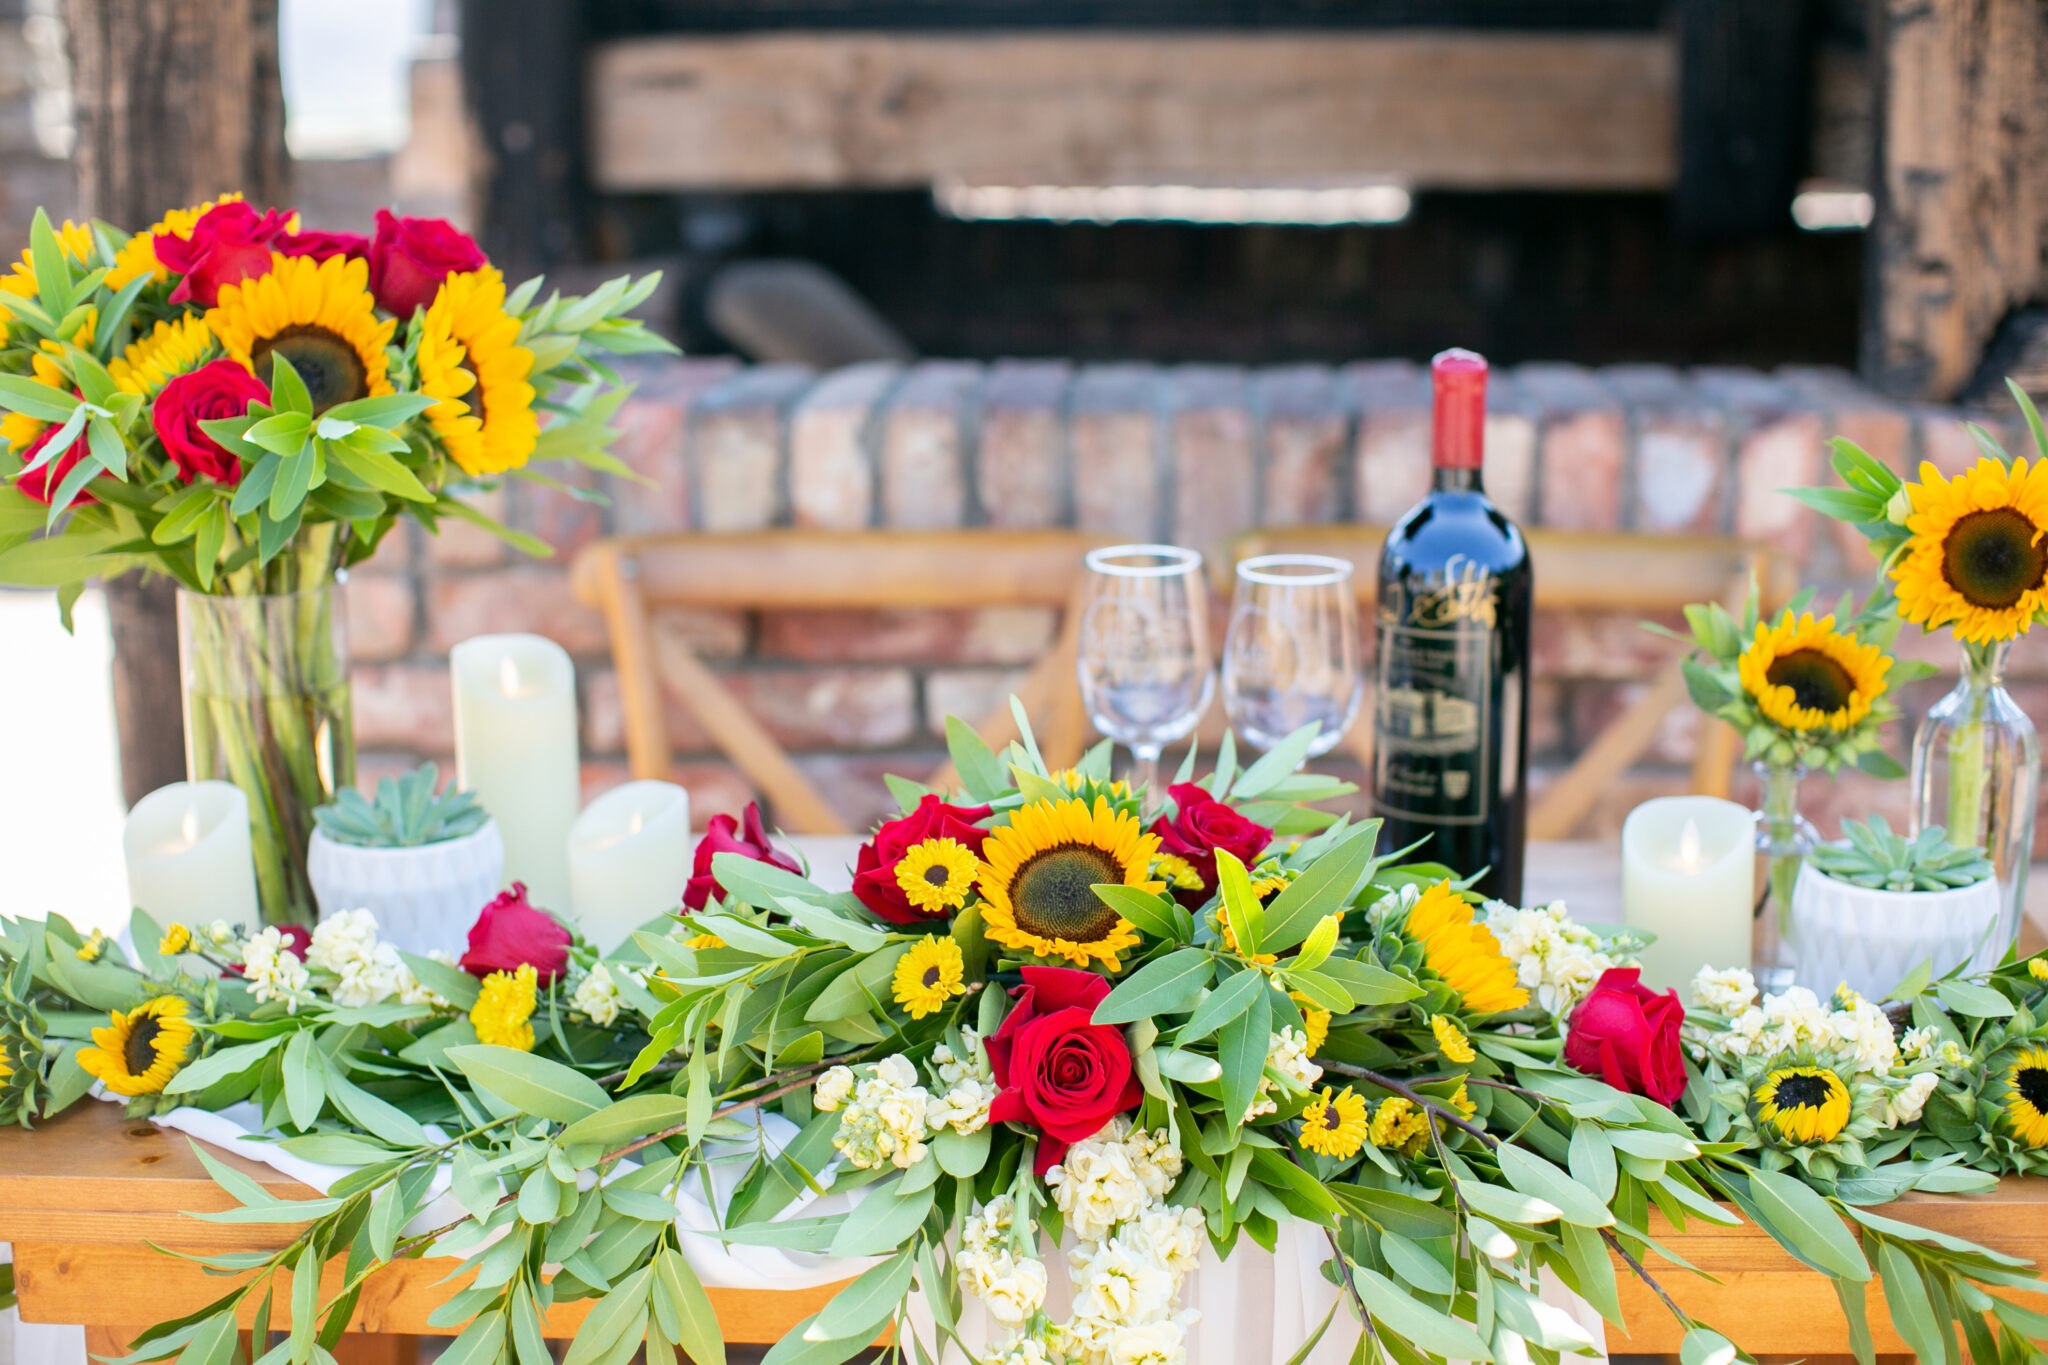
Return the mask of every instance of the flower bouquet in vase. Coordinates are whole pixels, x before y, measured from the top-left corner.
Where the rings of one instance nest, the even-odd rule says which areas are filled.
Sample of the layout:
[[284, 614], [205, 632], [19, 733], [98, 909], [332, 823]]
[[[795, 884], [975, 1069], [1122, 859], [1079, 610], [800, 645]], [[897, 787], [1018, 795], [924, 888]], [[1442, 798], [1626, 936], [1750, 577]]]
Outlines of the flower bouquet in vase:
[[338, 577], [370, 556], [403, 516], [434, 530], [445, 516], [483, 527], [536, 555], [547, 545], [507, 529], [463, 499], [501, 475], [549, 481], [529, 463], [565, 459], [627, 475], [608, 453], [609, 417], [626, 393], [599, 355], [670, 349], [627, 315], [659, 281], [617, 279], [585, 298], [540, 297], [538, 278], [512, 291], [472, 240], [446, 223], [377, 213], [374, 235], [303, 231], [296, 212], [255, 208], [232, 196], [169, 214], [133, 235], [103, 222], [53, 224], [38, 212], [27, 252], [0, 283], [0, 583], [55, 587], [66, 614], [88, 580], [140, 569], [178, 582], [185, 727], [191, 776], [230, 779], [248, 793], [262, 912], [272, 922], [310, 923], [315, 909], [304, 863], [315, 810], [354, 781], [346, 644]]

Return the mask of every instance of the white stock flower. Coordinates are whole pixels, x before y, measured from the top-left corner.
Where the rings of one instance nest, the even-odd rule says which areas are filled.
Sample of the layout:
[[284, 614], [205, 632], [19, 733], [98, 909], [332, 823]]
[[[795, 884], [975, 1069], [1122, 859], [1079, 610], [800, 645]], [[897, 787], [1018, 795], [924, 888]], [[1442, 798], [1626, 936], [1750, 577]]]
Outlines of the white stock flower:
[[1155, 1322], [1119, 1327], [1109, 1336], [1104, 1353], [1108, 1365], [1178, 1365], [1185, 1360], [1185, 1329], [1181, 1322], [1169, 1319]]
[[1485, 926], [1494, 933], [1504, 955], [1515, 964], [1517, 979], [1546, 1011], [1562, 1017], [1588, 993], [1607, 969], [1624, 964], [1606, 951], [1599, 936], [1570, 918], [1562, 901], [1524, 910], [1500, 901], [1488, 901], [1483, 908]]
[[[399, 1002], [407, 1005], [426, 1004], [441, 1010], [454, 1009], [453, 1003], [419, 980], [401, 957], [395, 973], [395, 992]], [[429, 960], [448, 966], [454, 966], [457, 960], [452, 952], [442, 949], [430, 949], [426, 955]]]
[[601, 962], [595, 964], [573, 992], [570, 1001], [571, 1007], [601, 1026], [608, 1026], [616, 1020], [624, 1005], [624, 1000], [606, 965]]
[[1160, 1320], [1169, 1314], [1180, 1286], [1178, 1276], [1134, 1240], [1119, 1235], [1097, 1245], [1080, 1247], [1068, 1252], [1074, 1288], [1073, 1311], [1076, 1318], [1094, 1319], [1121, 1326]]
[[1758, 995], [1752, 972], [1743, 968], [1716, 969], [1704, 965], [1695, 976], [1691, 984], [1691, 994], [1694, 1001], [1703, 1008], [1730, 1018], [1740, 1015], [1752, 1005]]
[[1071, 1146], [1062, 1163], [1048, 1172], [1045, 1179], [1069, 1228], [1081, 1242], [1101, 1242], [1118, 1223], [1137, 1217], [1151, 1199], [1130, 1150], [1118, 1136], [1108, 1140], [1090, 1139]]
[[1885, 1121], [1887, 1127], [1896, 1127], [1915, 1122], [1920, 1118], [1928, 1100], [1937, 1086], [1938, 1078], [1934, 1072], [1923, 1072], [1910, 1078], [1903, 1089], [1889, 1098]]
[[851, 1068], [844, 1065], [835, 1065], [823, 1073], [815, 1084], [813, 1102], [815, 1108], [824, 1112], [839, 1111], [851, 1096], [855, 1085], [855, 1079]]
[[1020, 1336], [988, 1347], [981, 1356], [982, 1365], [1060, 1365], [1060, 1359], [1045, 1342], [1034, 1336]]
[[281, 930], [273, 925], [261, 930], [243, 946], [243, 973], [254, 999], [261, 1003], [280, 1001], [285, 1002], [288, 1013], [295, 1013], [297, 1003], [310, 982], [310, 974], [298, 957], [286, 944]]
[[379, 941], [374, 913], [361, 908], [332, 915], [315, 926], [304, 964], [313, 971], [331, 975], [336, 979], [327, 992], [336, 1004], [351, 1008], [377, 1004], [398, 993], [404, 965], [395, 946]]
[[1183, 1278], [1197, 1267], [1206, 1237], [1203, 1216], [1198, 1208], [1172, 1208], [1156, 1207], [1143, 1212], [1135, 1223], [1121, 1230], [1119, 1236], [1144, 1249], [1178, 1278]]
[[1150, 1199], [1156, 1202], [1164, 1200], [1183, 1170], [1183, 1159], [1180, 1150], [1167, 1129], [1162, 1128], [1153, 1132], [1137, 1129], [1126, 1136], [1124, 1142], [1130, 1153], [1135, 1170]]
[[[1281, 1030], [1270, 1042], [1265, 1066], [1287, 1077], [1300, 1093], [1311, 1093], [1323, 1074], [1321, 1067], [1310, 1060], [1306, 1033], [1290, 1026]], [[1262, 1076], [1253, 1100], [1242, 1122], [1248, 1124], [1262, 1116], [1277, 1112], [1279, 1102], [1272, 1096], [1277, 1084], [1269, 1077]]]
[[1854, 1050], [1859, 1070], [1880, 1074], [1888, 1073], [1898, 1057], [1898, 1048], [1891, 1021], [1881, 1008], [1858, 996], [1850, 1008], [1836, 1010], [1827, 1017], [1827, 1028], [1839, 1043]]
[[940, 1089], [931, 1101], [928, 1116], [934, 1133], [948, 1126], [963, 1137], [986, 1127], [990, 1110], [998, 1091], [985, 1050], [973, 1030], [963, 1030], [963, 1040], [968, 1052], [965, 1058], [956, 1057], [948, 1046], [942, 1043], [935, 1047], [932, 1060], [935, 1079]]
[[1933, 1055], [1938, 1037], [1936, 1030], [1926, 1027], [1916, 1027], [1907, 1030], [1899, 1043], [1900, 1056], [1907, 1061], [1925, 1060]]
[[995, 1259], [994, 1273], [982, 1278], [973, 1291], [985, 1304], [991, 1317], [1005, 1326], [1020, 1326], [1036, 1314], [1043, 1305], [1048, 1285], [1048, 1273], [1043, 1263], [1035, 1258], [1016, 1258], [1005, 1255]]
[[[916, 1068], [899, 1053], [838, 1078], [834, 1073], [845, 1068], [832, 1068], [817, 1082], [818, 1107], [829, 1112], [838, 1109], [842, 1118], [833, 1144], [852, 1165], [866, 1170], [890, 1164], [905, 1170], [921, 1161], [928, 1149], [924, 1141], [931, 1131], [927, 1114], [930, 1095], [918, 1082]], [[851, 1096], [841, 1093], [850, 1082]]]

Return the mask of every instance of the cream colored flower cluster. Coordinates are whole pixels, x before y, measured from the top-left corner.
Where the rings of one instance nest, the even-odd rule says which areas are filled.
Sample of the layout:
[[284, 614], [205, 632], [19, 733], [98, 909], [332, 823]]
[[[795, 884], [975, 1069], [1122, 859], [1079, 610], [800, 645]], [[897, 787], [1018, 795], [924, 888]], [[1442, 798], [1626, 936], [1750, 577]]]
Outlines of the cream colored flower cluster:
[[939, 1089], [931, 1101], [928, 1117], [934, 1133], [947, 1126], [964, 1137], [985, 1127], [998, 1089], [986, 1051], [973, 1030], [961, 1030], [966, 1056], [958, 1056], [943, 1042], [934, 1048], [931, 1066]]
[[[393, 944], [380, 940], [375, 915], [367, 909], [351, 909], [323, 919], [314, 927], [304, 966], [320, 976], [319, 983], [336, 1004], [349, 1008], [374, 1005], [394, 998], [403, 1004], [425, 1004], [440, 1008], [453, 1008], [449, 1002], [418, 981]], [[438, 951], [429, 955], [435, 960], [452, 963], [453, 955]]]
[[[611, 1026], [628, 1004], [610, 967], [601, 961], [592, 966], [571, 994], [570, 1002], [571, 1008], [589, 1018], [598, 1026]], [[619, 967], [619, 973], [644, 982], [644, 973], [636, 973], [631, 968]]]
[[930, 1093], [920, 1084], [916, 1067], [899, 1053], [856, 1069], [837, 1065], [824, 1073], [814, 1087], [814, 1103], [819, 1110], [842, 1115], [833, 1144], [853, 1166], [867, 1170], [891, 1164], [902, 1170], [915, 1165], [927, 1154], [926, 1138], [930, 1135]]
[[1045, 1180], [1069, 1230], [1082, 1242], [1100, 1242], [1107, 1238], [1116, 1225], [1136, 1219], [1148, 1209], [1162, 1202], [1183, 1169], [1182, 1155], [1165, 1129], [1127, 1131], [1125, 1120], [1117, 1119], [1097, 1137], [1071, 1146], [1062, 1163], [1048, 1170]]
[[1023, 1327], [1042, 1310], [1048, 1284], [1047, 1267], [1033, 1252], [1036, 1241], [1036, 1228], [1016, 1226], [1014, 1200], [1008, 1194], [998, 1196], [966, 1219], [955, 1269], [963, 1292], [983, 1301], [992, 1319], [1007, 1327]]
[[1560, 1017], [1569, 1013], [1609, 968], [1630, 965], [1635, 959], [1611, 950], [1610, 945], [1597, 934], [1570, 918], [1562, 901], [1524, 910], [1500, 901], [1488, 901], [1484, 908], [1484, 924], [1494, 933], [1502, 952], [1515, 966], [1518, 981], [1547, 1012]]
[[[1323, 1075], [1322, 1068], [1311, 1060], [1307, 1036], [1302, 1030], [1287, 1026], [1274, 1036], [1270, 1043], [1265, 1065], [1267, 1072], [1276, 1072], [1288, 1079], [1297, 1093], [1310, 1094]], [[1246, 1125], [1260, 1117], [1277, 1112], [1279, 1106], [1274, 1094], [1279, 1084], [1268, 1074], [1261, 1077], [1253, 1100], [1243, 1120]]]
[[260, 1003], [283, 1002], [288, 1013], [295, 1013], [310, 984], [310, 975], [305, 965], [288, 946], [280, 929], [273, 926], [261, 929], [242, 946], [240, 954], [243, 973], [254, 999]]

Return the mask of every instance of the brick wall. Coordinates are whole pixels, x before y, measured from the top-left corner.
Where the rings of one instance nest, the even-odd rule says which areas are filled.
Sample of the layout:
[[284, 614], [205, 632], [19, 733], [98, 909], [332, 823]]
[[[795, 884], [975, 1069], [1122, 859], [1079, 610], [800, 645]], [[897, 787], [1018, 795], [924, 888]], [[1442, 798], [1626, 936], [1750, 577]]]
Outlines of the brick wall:
[[[484, 507], [557, 546], [557, 558], [537, 562], [464, 525], [431, 539], [407, 525], [349, 583], [358, 741], [367, 778], [446, 750], [451, 732], [445, 654], [452, 642], [486, 631], [535, 631], [560, 641], [577, 659], [587, 788], [595, 791], [624, 778], [622, 719], [601, 620], [572, 599], [565, 569], [575, 550], [609, 532], [800, 527], [1077, 526], [1210, 548], [1230, 533], [1260, 524], [1393, 519], [1419, 496], [1429, 479], [1427, 374], [1406, 361], [1265, 369], [1017, 361], [860, 365], [822, 376], [800, 368], [690, 359], [640, 364], [617, 451], [650, 486], [586, 475], [571, 493], [514, 479]], [[1854, 535], [1812, 516], [1777, 490], [1826, 477], [1825, 439], [1843, 433], [1899, 468], [1925, 458], [1952, 472], [1976, 457], [1954, 411], [1895, 407], [1862, 391], [1844, 372], [1531, 365], [1495, 373], [1488, 429], [1488, 487], [1514, 518], [1530, 526], [1737, 534], [1773, 542], [1800, 558], [1810, 582], [1860, 585], [1872, 564]], [[1048, 612], [995, 608], [977, 613], [697, 613], [690, 635], [849, 818], [868, 821], [881, 811], [885, 770], [921, 776], [939, 762], [945, 714], [981, 715], [1017, 682], [1057, 626]], [[1632, 617], [1550, 614], [1537, 619], [1531, 737], [1538, 782], [1560, 768], [1641, 690], [1667, 648]], [[1588, 829], [1609, 832], [1636, 801], [1682, 785], [1695, 717], [1671, 720], [1645, 764], [1606, 794]], [[676, 713], [670, 724], [699, 819], [740, 806], [751, 793], [695, 726]], [[1806, 803], [1828, 831], [1841, 811], [1902, 809], [1904, 783], [1812, 781]], [[2015, 659], [2015, 691], [2032, 712], [2048, 704], [2048, 642]], [[1954, 645], [1910, 635], [1906, 646], [1950, 666]], [[1929, 679], [1904, 699], [1916, 717], [1947, 684]], [[2009, 417], [1988, 417], [2011, 445], [2021, 434]], [[1223, 723], [1217, 706], [1203, 728], [1213, 738]], [[1910, 725], [1893, 737], [1903, 757]]]

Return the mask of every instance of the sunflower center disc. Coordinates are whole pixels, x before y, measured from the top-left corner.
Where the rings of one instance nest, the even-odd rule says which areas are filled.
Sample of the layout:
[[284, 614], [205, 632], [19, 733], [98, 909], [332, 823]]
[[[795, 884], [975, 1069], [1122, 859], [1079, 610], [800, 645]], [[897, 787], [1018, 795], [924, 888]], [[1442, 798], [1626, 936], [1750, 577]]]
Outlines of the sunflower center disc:
[[1123, 872], [1105, 851], [1082, 845], [1062, 845], [1036, 854], [1018, 869], [1011, 894], [1014, 918], [1019, 928], [1039, 936], [1086, 943], [1102, 939], [1114, 928], [1118, 917], [1091, 889], [1096, 884], [1123, 882]]
[[935, 965], [927, 968], [922, 978], [922, 985], [927, 988], [934, 988], [939, 984], [941, 976], [940, 969]]
[[352, 343], [325, 328], [311, 325], [293, 325], [254, 345], [251, 356], [258, 377], [270, 383], [272, 354], [282, 354], [305, 383], [316, 413], [368, 395], [368, 374]]
[[474, 382], [471, 388], [461, 399], [471, 410], [479, 422], [488, 423], [483, 382], [479, 372], [466, 356], [460, 363], [461, 367], [471, 375]]
[[2007, 507], [1974, 512], [1957, 519], [1944, 544], [1943, 576], [1951, 587], [1977, 608], [2004, 609], [2013, 606], [2028, 591], [2039, 588], [2048, 574], [2048, 548], [2037, 542], [2037, 528], [2025, 515]]
[[1797, 1075], [1787, 1077], [1780, 1081], [1776, 1093], [1776, 1103], [1780, 1109], [1821, 1108], [1830, 1096], [1824, 1077]]
[[1854, 685], [1846, 669], [1834, 658], [1816, 649], [1804, 648], [1789, 652], [1773, 661], [1766, 670], [1766, 678], [1773, 686], [1786, 686], [1792, 690], [1796, 704], [1800, 707], [1827, 713], [1843, 709], [1849, 704]]
[[2039, 1112], [2048, 1114], [2048, 1070], [2037, 1066], [2021, 1067], [2016, 1078], [2015, 1085], [2021, 1096]]
[[138, 1076], [148, 1071], [157, 1061], [153, 1043], [161, 1029], [161, 1023], [153, 1016], [145, 1016], [134, 1021], [130, 1029], [123, 1051], [123, 1060], [129, 1075]]
[[1322, 1119], [1323, 1125], [1327, 1131], [1335, 1131], [1341, 1128], [1343, 1124], [1343, 1118], [1334, 1104], [1326, 1106]]
[[951, 880], [951, 873], [949, 868], [941, 864], [933, 864], [924, 871], [924, 880], [933, 887], [943, 888], [948, 886]]

